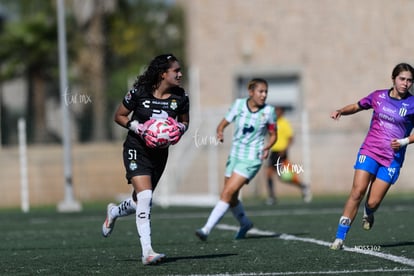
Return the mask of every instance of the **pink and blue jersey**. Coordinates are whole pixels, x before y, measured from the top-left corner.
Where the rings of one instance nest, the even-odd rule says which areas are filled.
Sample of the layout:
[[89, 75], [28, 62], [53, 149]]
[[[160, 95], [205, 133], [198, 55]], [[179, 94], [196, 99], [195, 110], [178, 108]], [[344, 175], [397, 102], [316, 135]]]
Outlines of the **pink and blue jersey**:
[[390, 90], [386, 89], [384, 90], [377, 90], [362, 99], [358, 102], [359, 106], [363, 109], [373, 109], [373, 113], [369, 130], [359, 152], [361, 154], [371, 157], [383, 166], [390, 167], [391, 163], [395, 164], [400, 167], [402, 167], [405, 155], [406, 147], [401, 147], [399, 151], [395, 152], [391, 147], [391, 141], [394, 139], [400, 139], [409, 136], [414, 126], [414, 96], [408, 94], [406, 98], [399, 100], [389, 96]]

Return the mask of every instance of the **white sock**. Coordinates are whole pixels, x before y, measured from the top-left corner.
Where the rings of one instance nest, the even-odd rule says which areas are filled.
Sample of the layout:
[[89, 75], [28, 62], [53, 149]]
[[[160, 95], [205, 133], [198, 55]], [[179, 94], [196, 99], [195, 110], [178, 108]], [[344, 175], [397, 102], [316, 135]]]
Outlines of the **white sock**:
[[152, 195], [152, 190], [145, 190], [137, 194], [136, 220], [137, 229], [140, 239], [142, 250], [142, 256], [147, 256], [153, 252], [151, 244], [151, 236], [150, 215]]
[[118, 208], [112, 208], [110, 212], [111, 212], [111, 216], [115, 218], [116, 217], [120, 217], [127, 216], [136, 212], [136, 204], [132, 197], [121, 202], [117, 207]]
[[209, 234], [216, 224], [217, 224], [227, 211], [229, 207], [229, 203], [227, 203], [223, 201], [220, 200], [215, 206], [211, 212], [206, 224], [205, 225], [202, 229], [206, 234]]
[[341, 216], [339, 220], [339, 224], [349, 226], [351, 225], [352, 221], [350, 218], [343, 216]]
[[237, 219], [241, 226], [244, 225], [251, 223], [250, 221], [245, 214], [244, 208], [241, 202], [239, 200], [239, 202], [236, 206], [231, 208], [231, 210], [233, 214], [233, 216]]

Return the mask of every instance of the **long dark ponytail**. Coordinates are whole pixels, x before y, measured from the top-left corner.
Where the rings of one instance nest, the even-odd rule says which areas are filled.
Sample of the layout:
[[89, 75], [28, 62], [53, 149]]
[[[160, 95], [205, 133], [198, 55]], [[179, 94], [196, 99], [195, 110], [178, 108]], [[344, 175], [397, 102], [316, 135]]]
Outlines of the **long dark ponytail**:
[[173, 55], [171, 54], [161, 54], [163, 55], [156, 56], [149, 64], [146, 70], [142, 75], [138, 76], [133, 86], [136, 88], [143, 86], [146, 91], [152, 91], [159, 87], [162, 80], [161, 75], [165, 72], [170, 68], [172, 63], [179, 60]]

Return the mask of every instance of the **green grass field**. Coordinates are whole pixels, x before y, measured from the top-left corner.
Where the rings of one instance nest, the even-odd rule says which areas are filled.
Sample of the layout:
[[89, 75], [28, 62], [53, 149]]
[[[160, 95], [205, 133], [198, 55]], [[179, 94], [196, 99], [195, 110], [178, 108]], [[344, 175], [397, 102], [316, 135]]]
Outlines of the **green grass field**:
[[143, 266], [140, 260], [141, 251], [136, 229], [134, 216], [119, 219], [111, 236], [105, 239], [101, 235], [100, 231], [105, 215], [106, 204], [85, 204], [82, 213], [65, 214], [57, 213], [54, 208], [44, 208], [32, 209], [30, 213], [24, 214], [17, 210], [0, 210], [1, 241], [0, 246], [0, 275], [221, 275], [414, 275], [414, 201], [412, 196], [402, 196], [390, 195], [385, 201], [376, 215], [375, 227], [370, 231], [364, 231], [360, 225], [361, 211], [348, 236], [345, 250], [333, 251], [328, 248], [329, 243], [333, 240], [338, 220], [345, 198], [317, 199], [307, 205], [296, 199], [284, 199], [276, 206], [266, 206], [261, 202], [249, 201], [245, 202], [246, 211], [255, 224], [255, 231], [243, 240], [233, 240], [237, 224], [229, 212], [205, 242], [201, 242], [194, 234], [194, 230], [204, 224], [211, 208], [185, 207], [162, 208], [154, 206], [152, 213], [152, 230], [153, 246], [156, 251], [168, 254], [165, 263], [154, 266]]

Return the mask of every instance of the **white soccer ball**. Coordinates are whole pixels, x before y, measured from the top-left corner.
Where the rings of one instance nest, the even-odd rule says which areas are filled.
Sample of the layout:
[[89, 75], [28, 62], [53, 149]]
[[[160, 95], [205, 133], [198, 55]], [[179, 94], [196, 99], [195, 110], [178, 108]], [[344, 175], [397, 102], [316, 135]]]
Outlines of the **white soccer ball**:
[[169, 133], [173, 126], [167, 119], [155, 119], [155, 120], [148, 128], [149, 132], [150, 131], [156, 136], [157, 140], [156, 145], [157, 143], [157, 147], [162, 148], [168, 147], [171, 143]]

